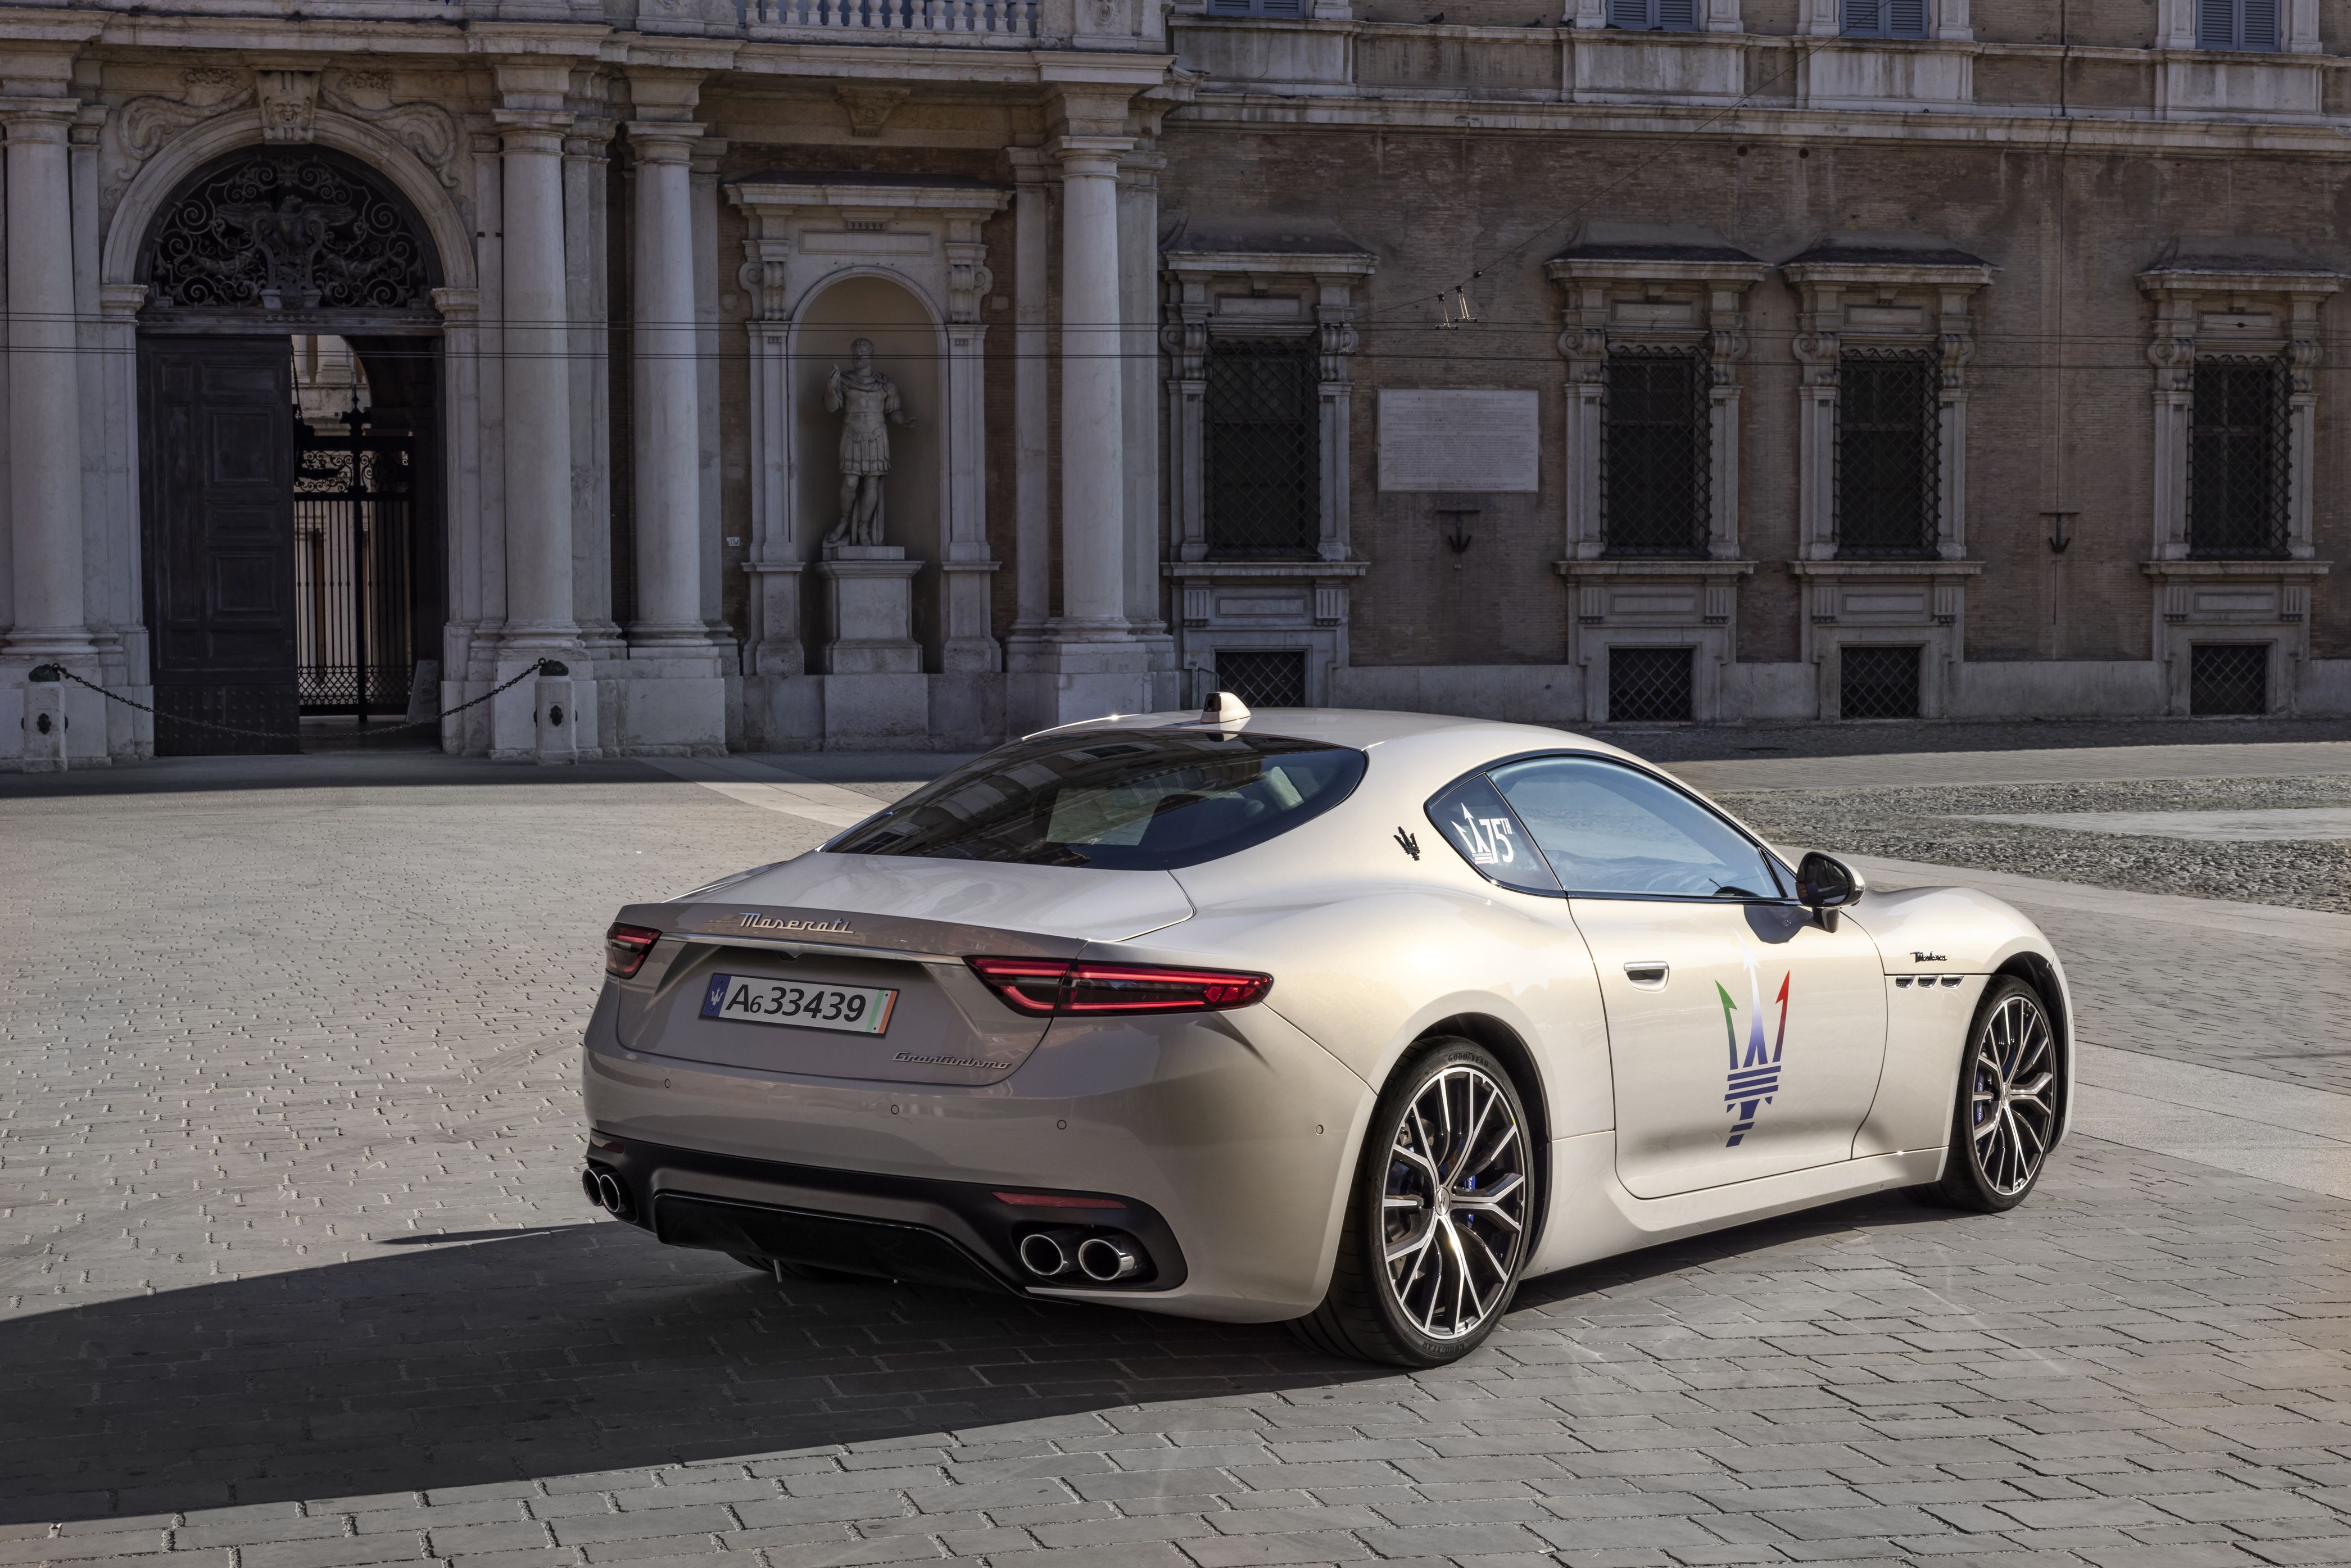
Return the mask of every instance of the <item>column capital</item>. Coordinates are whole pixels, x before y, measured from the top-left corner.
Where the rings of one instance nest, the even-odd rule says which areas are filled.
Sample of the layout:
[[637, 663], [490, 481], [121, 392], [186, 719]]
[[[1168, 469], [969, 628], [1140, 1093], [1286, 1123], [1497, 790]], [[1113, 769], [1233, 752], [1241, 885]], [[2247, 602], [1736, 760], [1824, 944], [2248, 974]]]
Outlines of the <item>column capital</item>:
[[641, 161], [662, 162], [689, 162], [694, 155], [694, 145], [707, 129], [703, 123], [687, 121], [633, 120], [625, 122], [630, 138]]
[[508, 110], [495, 110], [493, 120], [501, 131], [502, 150], [508, 152], [530, 152], [559, 155], [563, 152], [564, 133], [577, 118], [569, 112], [532, 109]]
[[99, 287], [99, 304], [101, 317], [109, 321], [131, 322], [141, 308], [150, 291], [148, 286], [141, 284], [108, 283]]
[[1136, 139], [1122, 136], [1067, 135], [1057, 138], [1049, 145], [1049, 154], [1060, 162], [1064, 177], [1076, 176], [1116, 177], [1121, 157], [1134, 149]]
[[8, 140], [49, 142], [64, 146], [81, 108], [80, 100], [71, 98], [38, 98], [13, 97], [0, 99], [0, 126], [5, 126]]

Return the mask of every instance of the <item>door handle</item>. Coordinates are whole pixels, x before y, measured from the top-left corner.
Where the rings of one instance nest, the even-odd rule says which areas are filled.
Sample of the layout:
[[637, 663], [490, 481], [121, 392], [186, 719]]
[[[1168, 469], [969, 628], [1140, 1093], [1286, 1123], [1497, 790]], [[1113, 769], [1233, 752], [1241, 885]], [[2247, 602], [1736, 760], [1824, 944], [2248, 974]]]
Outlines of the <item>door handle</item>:
[[1669, 977], [1669, 966], [1660, 961], [1628, 961], [1624, 966], [1628, 980], [1637, 988], [1653, 989], [1662, 989]]

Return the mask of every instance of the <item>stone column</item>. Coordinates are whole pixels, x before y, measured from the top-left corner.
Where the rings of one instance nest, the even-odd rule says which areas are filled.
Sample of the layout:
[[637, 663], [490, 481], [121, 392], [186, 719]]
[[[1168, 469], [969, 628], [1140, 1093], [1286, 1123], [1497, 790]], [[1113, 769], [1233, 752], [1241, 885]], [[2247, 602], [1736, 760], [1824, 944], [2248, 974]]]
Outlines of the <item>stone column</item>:
[[1056, 148], [1062, 172], [1061, 380], [1061, 402], [1063, 603], [1056, 629], [1062, 639], [1123, 640], [1127, 633], [1124, 573], [1125, 492], [1117, 174], [1119, 157], [1133, 142], [1124, 137], [1068, 136]]
[[501, 111], [505, 259], [502, 335], [506, 426], [507, 643], [517, 648], [576, 650], [571, 543], [572, 480], [567, 282], [562, 181], [563, 132], [570, 115], [539, 110]]
[[702, 619], [700, 416], [689, 161], [702, 126], [685, 122], [636, 120], [628, 127], [636, 152], [633, 288], [638, 397], [635, 413], [635, 513], [636, 617], [629, 628], [632, 647], [706, 647], [707, 634]]
[[85, 607], [81, 418], [68, 144], [78, 104], [61, 99], [0, 100], [0, 123], [5, 127], [7, 308], [10, 319], [7, 373], [15, 625], [7, 636], [6, 653], [37, 661], [60, 660], [90, 665], [77, 672], [96, 679], [95, 653]]

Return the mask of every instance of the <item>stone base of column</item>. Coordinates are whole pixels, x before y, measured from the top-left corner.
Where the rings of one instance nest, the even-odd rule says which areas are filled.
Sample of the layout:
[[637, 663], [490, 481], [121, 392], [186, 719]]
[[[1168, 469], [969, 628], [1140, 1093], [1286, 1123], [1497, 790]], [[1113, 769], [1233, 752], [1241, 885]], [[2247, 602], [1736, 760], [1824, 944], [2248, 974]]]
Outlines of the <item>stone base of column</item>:
[[1008, 645], [1007, 728], [1016, 735], [1103, 716], [1163, 711], [1155, 706], [1163, 682], [1155, 678], [1148, 647], [1130, 640], [1068, 640], [1049, 634], [1042, 638], [1015, 640]]
[[726, 681], [717, 655], [705, 644], [697, 649], [634, 648], [629, 659], [598, 666], [599, 681], [610, 691], [613, 723], [606, 742], [611, 754], [648, 756], [717, 756], [726, 754]]
[[919, 673], [827, 674], [820, 676], [823, 716], [823, 748], [858, 750], [931, 749], [930, 677]]

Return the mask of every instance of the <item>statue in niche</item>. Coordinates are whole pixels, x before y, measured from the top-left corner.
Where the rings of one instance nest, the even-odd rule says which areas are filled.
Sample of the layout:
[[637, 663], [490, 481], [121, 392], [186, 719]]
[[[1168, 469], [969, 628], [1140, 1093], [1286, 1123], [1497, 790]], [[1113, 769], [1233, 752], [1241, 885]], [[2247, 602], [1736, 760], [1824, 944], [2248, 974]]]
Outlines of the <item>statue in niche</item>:
[[862, 337], [852, 343], [853, 366], [846, 372], [835, 364], [825, 388], [828, 411], [845, 413], [839, 448], [841, 480], [839, 521], [822, 540], [823, 547], [881, 545], [883, 541], [883, 484], [891, 465], [889, 423], [911, 428], [914, 421], [905, 413], [896, 384], [873, 367], [873, 344]]

